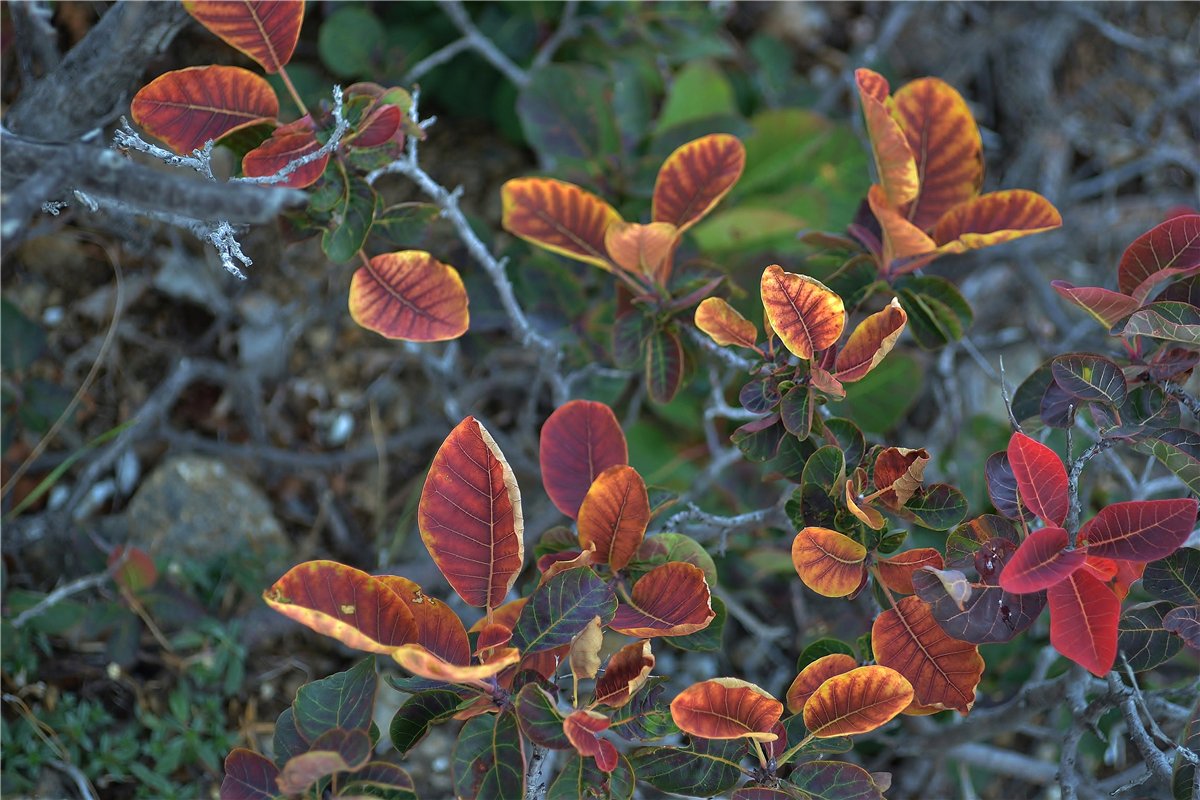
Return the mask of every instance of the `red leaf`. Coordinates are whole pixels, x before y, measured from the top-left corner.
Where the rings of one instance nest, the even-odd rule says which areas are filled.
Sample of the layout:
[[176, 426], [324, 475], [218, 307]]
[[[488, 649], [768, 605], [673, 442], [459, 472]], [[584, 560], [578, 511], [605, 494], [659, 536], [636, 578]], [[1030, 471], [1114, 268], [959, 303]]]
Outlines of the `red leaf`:
[[1058, 527], [1048, 527], [1030, 533], [1005, 565], [999, 579], [1000, 586], [1006, 591], [1018, 594], [1032, 593], [1045, 589], [1064, 579], [1083, 565], [1087, 556], [1083, 549], [1066, 550], [1069, 540], [1068, 531]]
[[1164, 279], [1200, 269], [1200, 215], [1190, 214], [1169, 219], [1137, 238], [1125, 251], [1118, 266], [1118, 286], [1121, 292], [1134, 297], [1139, 303], [1144, 302], [1153, 286]]
[[382, 145], [393, 139], [399, 129], [403, 119], [403, 113], [398, 106], [390, 104], [379, 104], [372, 108], [353, 135], [346, 139], [346, 144], [361, 148], [369, 148]]
[[468, 605], [494, 608], [502, 604], [523, 563], [523, 521], [520, 495], [513, 472], [492, 437], [477, 420], [468, 416], [451, 432], [434, 457], [422, 491], [418, 509], [418, 524], [423, 541], [437, 565], [453, 588]]
[[609, 626], [613, 631], [640, 638], [687, 635], [706, 628], [715, 616], [711, 606], [711, 594], [702, 569], [683, 562], [668, 562], [650, 571], [634, 584], [630, 603], [622, 602]]
[[349, 312], [356, 323], [387, 338], [411, 341], [441, 341], [461, 337], [469, 327], [469, 299], [460, 275], [454, 267], [442, 263], [425, 251], [409, 250], [382, 254], [371, 258], [368, 263], [356, 270], [352, 278], [349, 297]]
[[158, 572], [155, 564], [150, 555], [140, 548], [118, 545], [113, 548], [107, 560], [107, 567], [112, 573], [113, 579], [119, 586], [135, 594], [153, 587], [158, 578]]
[[216, 141], [234, 130], [275, 119], [279, 113], [278, 101], [273, 88], [260, 76], [243, 68], [226, 66], [204, 66], [171, 71], [160, 76], [137, 92], [131, 104], [131, 115], [136, 123], [178, 153], [187, 154], [202, 146], [210, 139]]
[[599, 738], [598, 734], [611, 726], [611, 720], [603, 714], [588, 710], [579, 710], [571, 713], [563, 720], [563, 731], [575, 750], [585, 757], [594, 757], [598, 768], [606, 773], [610, 773], [617, 767], [618, 753], [613, 744], [607, 740]]
[[1111, 670], [1116, 657], [1120, 602], [1111, 590], [1086, 570], [1079, 570], [1048, 589], [1047, 596], [1050, 609], [1050, 637], [1052, 645], [1063, 655], [1084, 667], [1097, 676], [1103, 676]]
[[1061, 526], [1064, 521], [1068, 510], [1068, 476], [1062, 462], [1054, 451], [1017, 431], [1010, 440], [1007, 452], [1022, 503], [1046, 522]]
[[201, 24], [228, 44], [254, 59], [269, 73], [277, 73], [291, 58], [298, 40], [304, 13], [304, 3], [293, 0], [244, 0], [238, 3], [225, 0], [185, 0], [184, 7]]
[[1066, 281], [1056, 280], [1051, 282], [1052, 287], [1064, 298], [1085, 310], [1107, 328], [1112, 328], [1122, 319], [1130, 315], [1140, 307], [1140, 303], [1130, 296], [1099, 287], [1076, 287]]
[[656, 179], [653, 196], [652, 221], [672, 223], [681, 232], [700, 220], [730, 191], [741, 175], [745, 164], [745, 148], [736, 137], [726, 134], [711, 134], [684, 144], [674, 151], [663, 164]]
[[912, 575], [918, 570], [928, 566], [941, 570], [944, 565], [940, 552], [933, 548], [915, 548], [877, 561], [880, 579], [893, 591], [904, 594], [914, 594]]
[[584, 400], [573, 400], [556, 409], [545, 422], [540, 435], [539, 460], [543, 484], [547, 494], [558, 509], [572, 519], [576, 518], [585, 496], [598, 475], [610, 466], [628, 464], [628, 450], [624, 434], [612, 410], [603, 403]]
[[598, 563], [607, 563], [614, 571], [624, 569], [642, 542], [650, 517], [650, 507], [645, 483], [635, 469], [626, 465], [617, 465], [606, 470], [597, 477], [580, 506], [578, 520], [579, 540], [582, 547], [595, 547]]
[[236, 748], [227, 755], [224, 764], [225, 775], [220, 788], [220, 800], [272, 800], [277, 796], [278, 790], [276, 783], [279, 771], [275, 764], [268, 758], [245, 748]]
[[[274, 175], [294, 160], [319, 150], [321, 146], [311, 131], [280, 134], [278, 129], [267, 140], [244, 156], [242, 164], [243, 172], [247, 177], [262, 177]], [[282, 187], [305, 188], [319, 180], [329, 162], [329, 153], [299, 167], [284, 179], [273, 185]]]
[[1165, 558], [1177, 550], [1187, 539], [1196, 521], [1197, 513], [1197, 499], [1174, 499], [1121, 502], [1106, 506], [1081, 529], [1080, 537], [1087, 542], [1088, 555], [1130, 561], [1147, 562]]
[[332, 561], [319, 560], [304, 563], [292, 568], [264, 593], [264, 600], [274, 609], [322, 634], [336, 639], [351, 648], [376, 653], [390, 653], [397, 647], [415, 639], [416, 623], [406, 604], [386, 583], [352, 567]]

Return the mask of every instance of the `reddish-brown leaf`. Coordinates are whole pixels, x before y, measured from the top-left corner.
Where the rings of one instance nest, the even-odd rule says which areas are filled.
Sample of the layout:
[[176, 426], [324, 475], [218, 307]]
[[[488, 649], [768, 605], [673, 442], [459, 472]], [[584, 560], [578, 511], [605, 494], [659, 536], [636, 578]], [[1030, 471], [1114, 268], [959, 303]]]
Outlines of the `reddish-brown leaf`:
[[610, 408], [602, 403], [584, 400], [573, 400], [556, 409], [545, 422], [540, 435], [539, 462], [545, 491], [557, 508], [572, 519], [576, 518], [585, 496], [598, 475], [610, 466], [628, 464], [628, 451], [625, 437], [618, 421]]
[[579, 539], [582, 546], [595, 548], [598, 563], [608, 563], [613, 570], [621, 570], [627, 565], [642, 542], [650, 517], [649, 499], [644, 481], [634, 468], [626, 465], [617, 465], [607, 469], [596, 478], [580, 506], [578, 518]]
[[764, 270], [760, 285], [761, 297], [772, 328], [790, 352], [803, 359], [811, 360], [815, 354], [829, 347], [837, 341], [843, 330], [846, 316], [843, 301], [838, 295], [819, 281], [806, 275], [785, 272], [779, 265], [771, 265]]
[[568, 715], [563, 722], [563, 731], [567, 738], [578, 753], [585, 757], [593, 757], [598, 768], [606, 773], [610, 773], [616, 768], [618, 761], [618, 752], [612, 743], [599, 737], [599, 733], [607, 729], [611, 724], [611, 720], [603, 714], [589, 710], [577, 710]]
[[1132, 296], [1140, 303], [1145, 301], [1151, 288], [1159, 282], [1156, 277], [1166, 278], [1195, 271], [1200, 268], [1200, 215], [1188, 214], [1169, 219], [1137, 238], [1125, 251], [1118, 266], [1118, 286], [1121, 292]]
[[779, 737], [771, 731], [782, 716], [783, 704], [754, 684], [734, 678], [715, 678], [691, 685], [673, 700], [670, 707], [673, 720], [680, 730], [690, 735], [707, 739], [723, 739], [748, 738], [763, 742], [771, 742]]
[[[577, 553], [565, 553], [543, 556], [538, 563], [538, 567], [542, 574], [539, 579], [539, 586], [543, 585], [556, 575], [562, 572], [580, 567], [589, 567], [599, 562], [594, 548], [589, 548]], [[564, 557], [554, 559], [555, 555]], [[548, 562], [544, 559], [553, 559]]]
[[1121, 502], [1111, 504], [1105, 507], [1080, 530], [1080, 538], [1087, 543], [1088, 555], [1130, 561], [1147, 562], [1165, 558], [1177, 550], [1187, 539], [1195, 525], [1197, 514], [1197, 500], [1190, 498]]
[[202, 146], [209, 140], [218, 140], [234, 130], [275, 119], [279, 113], [278, 101], [273, 89], [261, 76], [243, 68], [227, 66], [203, 66], [171, 71], [160, 76], [138, 91], [131, 104], [131, 114], [135, 122], [153, 136], [161, 140], [177, 153], [187, 154]]
[[389, 653], [399, 665], [415, 675], [432, 680], [469, 685], [479, 685], [486, 679], [492, 677], [520, 661], [521, 656], [517, 648], [502, 648], [493, 652], [492, 656], [486, 664], [474, 665], [462, 665], [452, 664], [417, 644], [407, 644], [393, 650]]
[[921, 486], [925, 467], [930, 459], [927, 450], [895, 447], [888, 447], [881, 451], [875, 462], [873, 475], [876, 488], [882, 492], [881, 499], [890, 506], [899, 507], [907, 503]]
[[879, 74], [867, 69], [857, 69], [855, 75], [878, 176], [887, 205], [898, 210], [917, 197], [919, 189], [919, 176], [916, 159], [900, 124], [892, 115], [887, 107], [889, 87], [887, 81]]
[[683, 636], [706, 628], [715, 616], [711, 606], [710, 590], [702, 570], [685, 562], [668, 562], [648, 572], [634, 584], [630, 603], [621, 602], [609, 627], [614, 631], [639, 638], [650, 638], [660, 636]]
[[806, 527], [797, 533], [791, 548], [792, 562], [801, 579], [808, 588], [826, 597], [844, 597], [854, 592], [861, 583], [866, 573], [864, 564], [867, 552], [865, 547], [847, 536], [829, 529], [817, 527]]
[[894, 93], [892, 112], [902, 128], [916, 163], [920, 179], [918, 195], [905, 210], [907, 218], [922, 230], [931, 229], [945, 213], [952, 208], [977, 196], [982, 186], [984, 174], [982, 142], [978, 127], [965, 101], [953, 87], [936, 78], [921, 78], [907, 84]]
[[368, 148], [380, 146], [397, 138], [397, 133], [400, 132], [398, 144], [402, 143], [403, 133], [399, 131], [403, 120], [403, 113], [398, 106], [380, 102], [371, 109], [355, 131], [344, 140], [346, 144], [361, 148]]
[[513, 472], [492, 437], [474, 417], [466, 417], [448, 436], [434, 457], [422, 491], [418, 508], [418, 524], [422, 538], [433, 559], [450, 584], [468, 605], [494, 608], [502, 604], [523, 563], [523, 521], [520, 495]]
[[897, 299], [893, 298], [892, 302], [884, 309], [867, 317], [853, 331], [845, 344], [838, 353], [834, 371], [837, 379], [842, 383], [858, 381], [875, 368], [892, 349], [907, 323], [907, 313], [901, 308]]
[[593, 194], [571, 183], [546, 178], [521, 178], [507, 181], [502, 188], [502, 225], [506, 230], [531, 243], [564, 256], [589, 263], [610, 271], [614, 267], [607, 255], [605, 236], [609, 226], [622, 220], [614, 208]]
[[441, 341], [461, 337], [469, 327], [468, 297], [460, 275], [455, 268], [440, 262], [424, 251], [410, 250], [383, 254], [371, 258], [368, 263], [356, 270], [352, 278], [349, 297], [349, 312], [356, 323], [387, 338], [414, 341]]
[[1167, 613], [1163, 619], [1163, 626], [1165, 630], [1180, 637], [1189, 648], [1200, 651], [1200, 605], [1178, 607]]
[[321, 634], [334, 638], [351, 648], [376, 653], [389, 653], [397, 647], [415, 640], [417, 631], [414, 617], [405, 602], [385, 583], [357, 569], [333, 561], [318, 560], [303, 563], [292, 568], [264, 593], [264, 599], [273, 609]]
[[854, 658], [844, 653], [833, 653], [817, 659], [806, 666], [797, 676], [787, 690], [785, 697], [788, 710], [793, 713], [800, 713], [808, 700], [827, 679], [853, 670], [859, 665]]
[[[273, 135], [256, 148], [245, 155], [242, 163], [243, 173], [248, 177], [261, 177], [274, 175], [294, 160], [319, 150], [321, 146], [310, 129], [280, 135], [278, 129]], [[299, 167], [284, 179], [272, 185], [281, 187], [304, 188], [316, 182], [322, 175], [329, 161], [329, 153]]]
[[944, 565], [940, 552], [933, 548], [915, 548], [878, 560], [877, 565], [880, 579], [892, 591], [904, 594], [914, 594], [912, 574], [927, 566], [941, 571]]
[[915, 699], [920, 705], [955, 709], [966, 716], [975, 701], [975, 690], [983, 673], [984, 662], [976, 646], [948, 637], [933, 617], [927, 604], [915, 595], [900, 599], [894, 608], [886, 610], [876, 618], [872, 628], [872, 646], [877, 663], [896, 670], [912, 684]]
[[1066, 281], [1056, 280], [1051, 282], [1052, 287], [1064, 298], [1085, 310], [1107, 328], [1112, 328], [1122, 319], [1137, 311], [1141, 303], [1127, 295], [1098, 287], [1076, 287]]
[[1079, 569], [1047, 590], [1047, 597], [1050, 610], [1050, 643], [1063, 655], [1101, 677], [1111, 670], [1116, 657], [1120, 603], [1113, 591], [1087, 569]]
[[461, 620], [444, 602], [424, 594], [418, 584], [401, 576], [384, 575], [375, 577], [399, 596], [413, 615], [416, 631], [413, 641], [452, 664], [469, 664], [471, 653], [466, 630]]
[[634, 275], [654, 278], [664, 273], [664, 268], [678, 238], [678, 230], [671, 223], [658, 222], [647, 225], [618, 221], [609, 226], [605, 234], [605, 247], [609, 256], [616, 264]]
[[227, 756], [224, 763], [224, 776], [220, 789], [219, 797], [223, 800], [273, 800], [277, 796], [278, 788], [276, 781], [279, 775], [279, 770], [273, 761], [248, 749], [239, 747], [232, 750]]
[[934, 230], [934, 238], [940, 252], [954, 253], [981, 248], [1061, 227], [1062, 221], [1060, 214], [1050, 202], [1037, 193], [1025, 190], [1006, 190], [983, 195], [953, 208], [940, 218]]
[[1083, 549], [1068, 550], [1069, 536], [1065, 529], [1058, 527], [1048, 527], [1034, 531], [1027, 536], [1005, 565], [999, 579], [1000, 586], [1006, 591], [1018, 594], [1025, 594], [1043, 590], [1061, 581], [1083, 565], [1087, 555]]
[[1007, 450], [1010, 465], [1016, 480], [1020, 501], [1042, 519], [1054, 525], [1062, 525], [1068, 510], [1068, 478], [1065, 467], [1055, 452], [1020, 432], [1012, 434]]
[[755, 325], [744, 317], [722, 298], [711, 297], [702, 301], [697, 307], [694, 318], [695, 325], [715, 342], [721, 346], [735, 345], [751, 349], [756, 346], [757, 332]]
[[857, 668], [831, 677], [823, 682], [803, 706], [804, 723], [811, 735], [820, 738], [855, 735], [875, 730], [888, 722], [906, 708], [914, 699], [913, 687], [907, 679], [897, 671], [884, 666], [872, 665]]
[[188, 13], [210, 31], [230, 45], [254, 59], [269, 73], [277, 73], [291, 58], [298, 40], [304, 13], [304, 3], [293, 0], [186, 0], [183, 4]]
[[645, 684], [655, 664], [656, 658], [652, 653], [649, 640], [641, 640], [625, 646], [611, 656], [602, 675], [595, 684], [594, 702], [616, 708], [622, 707], [628, 703], [636, 692]]
[[666, 222], [672, 224], [682, 232], [705, 216], [730, 191], [741, 175], [745, 164], [745, 148], [736, 137], [726, 134], [711, 134], [684, 144], [675, 150], [662, 165], [655, 183], [652, 205], [652, 218], [654, 222]]
[[883, 270], [889, 274], [898, 275], [913, 271], [937, 256], [937, 245], [931, 237], [912, 223], [897, 210], [888, 204], [883, 188], [873, 184], [868, 191], [868, 204], [881, 229]]
[[508, 626], [498, 623], [484, 624], [479, 633], [476, 642], [475, 655], [481, 655], [490, 650], [506, 645], [512, 639], [512, 631]]

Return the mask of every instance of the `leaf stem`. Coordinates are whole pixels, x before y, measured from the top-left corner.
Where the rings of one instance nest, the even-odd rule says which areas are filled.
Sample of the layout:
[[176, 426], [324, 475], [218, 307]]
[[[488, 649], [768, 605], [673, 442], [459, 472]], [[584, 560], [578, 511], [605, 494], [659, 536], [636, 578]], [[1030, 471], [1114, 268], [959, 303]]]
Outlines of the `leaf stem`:
[[309, 115], [309, 111], [291, 80], [287, 72], [285, 67], [281, 66], [278, 73], [299, 111], [302, 117]]

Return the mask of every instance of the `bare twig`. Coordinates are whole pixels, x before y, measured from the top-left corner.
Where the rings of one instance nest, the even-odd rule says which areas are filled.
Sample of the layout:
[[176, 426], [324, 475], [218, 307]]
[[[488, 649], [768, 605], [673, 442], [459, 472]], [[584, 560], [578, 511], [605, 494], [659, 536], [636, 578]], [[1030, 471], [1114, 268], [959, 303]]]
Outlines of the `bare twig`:
[[63, 585], [52, 591], [36, 604], [23, 612], [12, 620], [12, 625], [16, 628], [20, 628], [30, 620], [40, 615], [58, 603], [74, 595], [103, 584], [111, 578], [110, 570], [106, 570], [99, 573], [92, 574]]
[[413, 84], [430, 71], [443, 64], [448, 62], [461, 53], [473, 49], [473, 45], [470, 37], [464, 36], [441, 48], [413, 65], [402, 79], [402, 84], [407, 85]]
[[441, 5], [442, 9], [470, 43], [471, 48], [507, 77], [516, 87], [524, 87], [529, 81], [529, 74], [519, 67], [506, 55], [485, 35], [478, 28], [471, 19], [464, 5], [458, 0], [449, 0]]

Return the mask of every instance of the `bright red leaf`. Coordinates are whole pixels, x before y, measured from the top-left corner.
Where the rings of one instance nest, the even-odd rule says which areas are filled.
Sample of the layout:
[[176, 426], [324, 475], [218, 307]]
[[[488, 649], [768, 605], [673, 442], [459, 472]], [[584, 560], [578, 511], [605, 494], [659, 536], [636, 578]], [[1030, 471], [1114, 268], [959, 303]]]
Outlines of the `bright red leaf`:
[[603, 714], [588, 710], [577, 710], [568, 715], [563, 722], [563, 732], [577, 752], [584, 757], [593, 757], [598, 768], [606, 773], [610, 773], [616, 768], [618, 761], [618, 752], [612, 743], [599, 737], [599, 733], [609, 728], [611, 720]]
[[1068, 478], [1065, 467], [1055, 452], [1020, 432], [1015, 432], [1010, 440], [1007, 452], [1022, 503], [1046, 522], [1062, 526], [1068, 510]]
[[[311, 130], [300, 131], [279, 135], [278, 129], [273, 135], [256, 148], [245, 155], [242, 162], [243, 172], [247, 177], [262, 177], [274, 175], [293, 161], [319, 150], [321, 146]], [[329, 153], [303, 165], [273, 186], [296, 188], [305, 188], [319, 180], [329, 162]]]
[[1177, 550], [1187, 540], [1196, 522], [1198, 501], [1191, 498], [1121, 502], [1106, 506], [1080, 530], [1080, 538], [1086, 542], [1089, 555], [1129, 561], [1147, 562], [1165, 558]]
[[1047, 597], [1050, 610], [1050, 643], [1063, 655], [1084, 667], [1097, 676], [1103, 676], [1111, 670], [1116, 657], [1120, 603], [1114, 592], [1087, 570], [1081, 569], [1047, 589]]
[[1069, 535], [1065, 529], [1057, 527], [1048, 527], [1031, 532], [1007, 562], [1000, 576], [999, 585], [1006, 591], [1018, 594], [1037, 592], [1047, 588], [1064, 579], [1083, 565], [1087, 556], [1083, 549], [1067, 550]]
[[1200, 269], [1200, 215], [1190, 214], [1170, 218], [1137, 238], [1125, 251], [1118, 266], [1118, 286], [1121, 292], [1132, 296], [1140, 303], [1145, 301], [1151, 288], [1158, 283], [1156, 277], [1166, 278], [1191, 272]]

